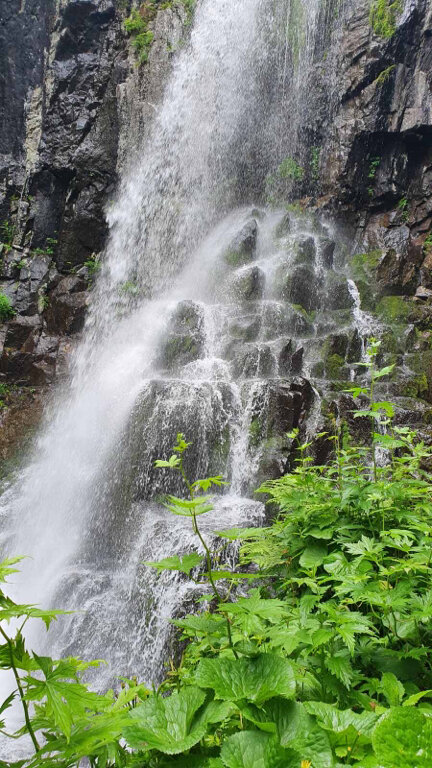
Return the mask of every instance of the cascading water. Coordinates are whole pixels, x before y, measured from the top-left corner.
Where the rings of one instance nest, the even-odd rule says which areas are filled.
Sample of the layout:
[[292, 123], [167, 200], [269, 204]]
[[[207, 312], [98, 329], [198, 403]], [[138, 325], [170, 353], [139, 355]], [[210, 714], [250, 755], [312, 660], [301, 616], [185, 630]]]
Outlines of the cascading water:
[[[345, 278], [333, 269], [337, 262], [328, 228], [299, 214], [244, 206], [257, 193], [273, 163], [281, 160], [280, 129], [262, 122], [270, 102], [277, 104], [301, 103], [307, 61], [312, 66], [321, 3], [317, 0], [269, 1], [200, 0], [189, 44], [179, 57], [138, 166], [128, 171], [110, 215], [111, 235], [82, 342], [74, 360], [70, 385], [53, 402], [29, 465], [2, 496], [4, 544], [10, 552], [32, 555], [15, 590], [23, 599], [80, 610], [73, 618], [63, 618], [50, 644], [53, 654], [75, 653], [108, 660], [106, 678], [98, 678], [102, 688], [116, 674], [138, 674], [150, 682], [160, 678], [168, 634], [168, 623], [191, 590], [190, 584], [169, 576], [158, 577], [140, 564], [195, 547], [187, 522], [171, 518], [155, 500], [161, 492], [183, 490], [169, 474], [154, 469], [154, 460], [167, 455], [179, 430], [193, 442], [187, 465], [195, 477], [222, 472], [231, 484], [203, 525], [207, 532], [236, 525], [260, 524], [263, 506], [248, 497], [261, 478], [284, 470], [289, 443], [285, 432], [300, 424], [316, 399], [316, 390], [294, 376], [303, 370], [311, 374], [322, 337], [336, 327], [352, 328], [354, 302]], [[296, 7], [302, 9], [304, 36], [297, 41], [304, 76], [288, 77], [286, 40], [275, 52], [268, 44], [281, 18], [289, 21]], [[255, 161], [258, 180], [253, 189], [251, 167]], [[293, 134], [298, 141], [299, 123], [293, 120]], [[295, 146], [287, 128], [286, 146]]]

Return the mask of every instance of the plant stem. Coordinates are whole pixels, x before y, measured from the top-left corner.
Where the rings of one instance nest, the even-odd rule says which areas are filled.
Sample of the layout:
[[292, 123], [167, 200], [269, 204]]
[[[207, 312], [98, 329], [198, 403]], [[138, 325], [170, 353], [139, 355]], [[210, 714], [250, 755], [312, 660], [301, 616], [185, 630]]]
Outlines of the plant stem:
[[[206, 561], [208, 578], [214, 594], [219, 603], [224, 602], [224, 599], [215, 585], [212, 572], [211, 555], [209, 548], [199, 529], [196, 516], [194, 509], [192, 512], [193, 530], [198, 537], [204, 549]], [[192, 502], [195, 498], [194, 488], [189, 481], [184, 470], [182, 458], [179, 466], [181, 474], [189, 492]], [[239, 658], [233, 644], [230, 621], [228, 617], [226, 617], [227, 630], [229, 645], [236, 659]]]
[[13, 656], [13, 647], [11, 639], [9, 638], [0, 625], [0, 632], [8, 644], [10, 656], [11, 666], [13, 671], [21, 701], [24, 713], [25, 722], [30, 736], [32, 740], [36, 753], [40, 752], [40, 747], [36, 738], [30, 719], [28, 707], [24, 697], [24, 693], [19, 675], [15, 663]]

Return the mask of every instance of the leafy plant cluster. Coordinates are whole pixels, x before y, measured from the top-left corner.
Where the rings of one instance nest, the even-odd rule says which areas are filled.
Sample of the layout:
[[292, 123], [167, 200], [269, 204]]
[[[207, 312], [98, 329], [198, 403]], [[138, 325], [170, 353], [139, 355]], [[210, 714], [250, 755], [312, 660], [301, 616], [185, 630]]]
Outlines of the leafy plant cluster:
[[[172, 665], [160, 689], [150, 691], [133, 680], [124, 680], [120, 695], [91, 693], [80, 679], [88, 665], [75, 659], [57, 661], [26, 652], [22, 630], [29, 617], [39, 617], [48, 625], [57, 614], [15, 604], [1, 592], [0, 618], [4, 643], [0, 648], [1, 666], [13, 672], [25, 723], [16, 735], [30, 734], [35, 756], [14, 766], [45, 768], [77, 766], [85, 756], [93, 767], [187, 768], [428, 768], [432, 763], [432, 508], [431, 487], [424, 467], [432, 452], [410, 428], [393, 426], [393, 405], [377, 398], [380, 381], [391, 373], [391, 367], [376, 368], [379, 342], [371, 342], [366, 364], [369, 385], [349, 390], [360, 406], [353, 415], [371, 426], [369, 445], [354, 445], [342, 424], [318, 437], [329, 440], [333, 457], [326, 466], [314, 466], [307, 443], [298, 445], [297, 465], [291, 474], [264, 484], [259, 491], [267, 497], [273, 520], [266, 528], [238, 529], [218, 532], [222, 542], [242, 540], [239, 565], [235, 571], [222, 564], [200, 529], [200, 517], [212, 509], [212, 491], [223, 484], [222, 477], [189, 480], [182, 461], [190, 445], [179, 434], [171, 458], [156, 462], [161, 471], [180, 473], [187, 498], [169, 496], [165, 503], [171, 513], [188, 518], [197, 537], [197, 550], [147, 565], [161, 571], [170, 570], [203, 586], [206, 609], [173, 622], [188, 644], [179, 665]], [[12, 618], [22, 621], [14, 637], [5, 632], [4, 624]], [[0, 568], [2, 580], [13, 570], [14, 561], [7, 561]], [[251, 589], [236, 592], [235, 585], [246, 579]], [[2, 712], [11, 705], [11, 697], [3, 703]]]
[[0, 322], [5, 322], [12, 318], [17, 313], [14, 309], [8, 296], [0, 291]]
[[432, 251], [432, 231], [430, 232], [429, 232], [423, 244], [423, 250], [425, 254], [425, 255], [429, 255]]
[[374, 182], [381, 160], [379, 156], [370, 158], [368, 173], [368, 178], [372, 184], [368, 188], [368, 193], [371, 198], [374, 193], [372, 183]]
[[[167, 0], [164, 2], [158, 2], [158, 0], [145, 0], [138, 8], [132, 9], [131, 13], [124, 22], [124, 27], [129, 36], [132, 38], [132, 44], [136, 54], [139, 64], [145, 64], [148, 60], [150, 49], [154, 39], [154, 33], [149, 27], [150, 22], [154, 19], [158, 11], [173, 7], [174, 3], [173, 0]], [[195, 4], [195, 0], [179, 0], [187, 12], [189, 22]]]
[[292, 156], [287, 156], [281, 162], [273, 173], [268, 174], [265, 180], [266, 192], [267, 201], [271, 204], [278, 204], [288, 196], [293, 184], [300, 184], [304, 178], [305, 174], [305, 170]]
[[0, 241], [4, 248], [6, 253], [10, 251], [12, 247], [15, 235], [15, 228], [14, 224], [7, 220], [4, 220], [0, 226], [1, 240]]
[[369, 17], [370, 24], [375, 34], [382, 38], [387, 39], [391, 38], [395, 32], [397, 27], [397, 18], [403, 8], [401, 0], [373, 0], [370, 8]]

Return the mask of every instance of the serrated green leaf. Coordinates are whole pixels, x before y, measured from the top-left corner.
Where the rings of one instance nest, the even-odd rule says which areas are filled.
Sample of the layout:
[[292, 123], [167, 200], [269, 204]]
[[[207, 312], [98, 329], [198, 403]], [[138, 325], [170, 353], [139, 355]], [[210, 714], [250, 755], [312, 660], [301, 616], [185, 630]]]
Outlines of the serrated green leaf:
[[295, 693], [295, 678], [292, 666], [286, 659], [274, 654], [260, 654], [259, 657], [233, 660], [225, 658], [202, 659], [198, 667], [195, 678], [197, 685], [214, 690], [216, 699], [236, 701], [244, 699], [257, 703], [262, 703], [275, 696], [282, 696], [291, 699]]
[[395, 707], [399, 706], [405, 693], [405, 690], [403, 685], [392, 672], [385, 672], [382, 676], [379, 688], [380, 692], [384, 695], [388, 703], [391, 707]]
[[194, 552], [183, 556], [182, 557], [176, 556], [169, 557], [157, 562], [148, 561], [144, 561], [144, 565], [155, 568], [160, 571], [168, 570], [169, 571], [178, 571], [187, 575], [203, 561], [203, 557]]
[[432, 698], [432, 689], [427, 689], [429, 690], [421, 691], [408, 697], [403, 703], [403, 707], [411, 706], [415, 706], [418, 702], [420, 700], [425, 697]]
[[325, 664], [328, 670], [338, 678], [343, 683], [346, 688], [349, 688], [353, 678], [353, 671], [348, 652], [340, 651], [332, 655], [327, 655], [325, 658]]

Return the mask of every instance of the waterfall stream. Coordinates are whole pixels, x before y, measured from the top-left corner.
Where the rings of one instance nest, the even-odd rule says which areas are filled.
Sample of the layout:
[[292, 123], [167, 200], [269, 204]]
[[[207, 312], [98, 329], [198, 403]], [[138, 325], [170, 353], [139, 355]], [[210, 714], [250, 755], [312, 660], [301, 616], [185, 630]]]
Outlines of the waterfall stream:
[[[169, 618], [180, 612], [195, 587], [173, 575], [157, 576], [141, 563], [196, 548], [187, 520], [171, 517], [157, 501], [163, 491], [182, 492], [181, 485], [169, 473], [154, 469], [154, 459], [167, 457], [179, 430], [193, 443], [186, 467], [196, 478], [220, 472], [230, 484], [202, 525], [207, 534], [226, 527], [261, 524], [264, 506], [250, 497], [261, 480], [284, 470], [290, 445], [286, 432], [319, 417], [319, 390], [298, 375], [322, 379], [317, 351], [329, 334], [341, 328], [354, 335], [359, 312], [329, 225], [296, 210], [256, 207], [267, 174], [302, 142], [301, 126], [311, 105], [305, 92], [318, 40], [323, 7], [319, 0], [241, 0], [200, 0], [189, 42], [179, 55], [141, 156], [127, 172], [109, 214], [111, 234], [95, 289], [82, 342], [74, 357], [70, 381], [53, 397], [30, 462], [1, 498], [3, 546], [11, 553], [29, 555], [13, 591], [18, 598], [79, 611], [61, 620], [50, 641], [50, 653], [107, 659], [108, 665], [97, 681], [102, 688], [117, 674], [137, 674], [149, 683], [161, 679], [169, 635]], [[29, 643], [37, 648], [45, 641], [30, 627]]]

